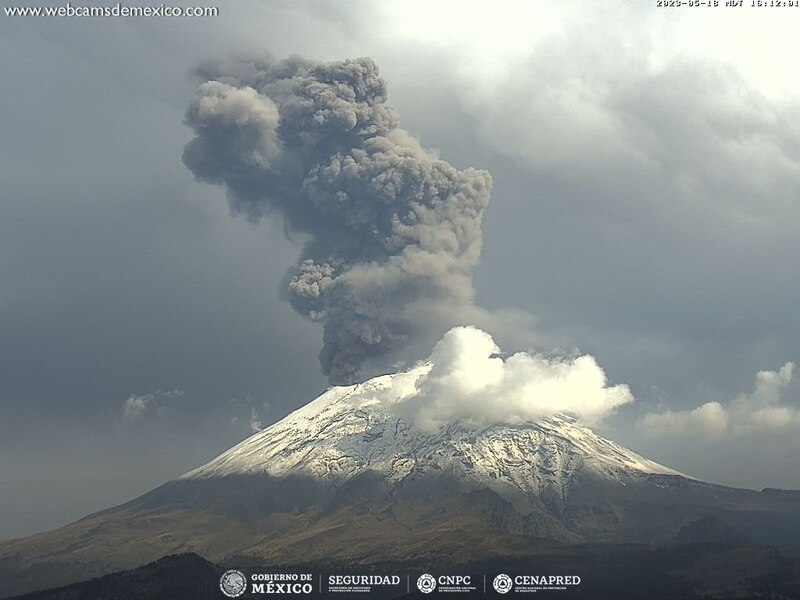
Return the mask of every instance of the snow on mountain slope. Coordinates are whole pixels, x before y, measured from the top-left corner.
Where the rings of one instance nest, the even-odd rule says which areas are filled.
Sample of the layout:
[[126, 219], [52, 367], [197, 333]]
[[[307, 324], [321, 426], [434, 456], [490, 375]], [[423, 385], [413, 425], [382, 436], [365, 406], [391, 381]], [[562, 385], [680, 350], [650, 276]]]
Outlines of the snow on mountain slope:
[[266, 474], [274, 477], [307, 476], [334, 483], [349, 479], [366, 471], [379, 472], [395, 483], [411, 475], [435, 470], [453, 473], [461, 479], [492, 488], [511, 488], [526, 494], [538, 494], [545, 488], [555, 489], [562, 496], [576, 478], [591, 476], [623, 482], [628, 478], [651, 474], [682, 475], [598, 435], [569, 416], [557, 415], [518, 425], [493, 425], [476, 429], [457, 421], [432, 434], [414, 427], [395, 414], [393, 407], [415, 389], [415, 382], [432, 368], [427, 364], [406, 372], [378, 377], [357, 385], [331, 388], [316, 399], [273, 425], [245, 440], [208, 463], [184, 475], [180, 479], [207, 478], [246, 474]]

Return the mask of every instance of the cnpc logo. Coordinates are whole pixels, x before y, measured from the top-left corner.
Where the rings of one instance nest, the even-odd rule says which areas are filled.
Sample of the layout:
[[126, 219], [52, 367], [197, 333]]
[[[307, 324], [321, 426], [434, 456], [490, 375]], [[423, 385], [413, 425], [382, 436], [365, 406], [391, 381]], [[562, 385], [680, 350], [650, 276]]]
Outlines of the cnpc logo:
[[436, 578], [432, 575], [426, 573], [419, 577], [417, 581], [417, 586], [420, 591], [425, 594], [433, 592], [438, 587], [445, 591], [452, 591], [451, 588], [458, 588], [469, 587], [471, 584], [471, 575], [442, 575]]
[[433, 592], [436, 588], [436, 579], [431, 575], [426, 573], [420, 576], [417, 581], [417, 586], [419, 590], [423, 593], [429, 593]]

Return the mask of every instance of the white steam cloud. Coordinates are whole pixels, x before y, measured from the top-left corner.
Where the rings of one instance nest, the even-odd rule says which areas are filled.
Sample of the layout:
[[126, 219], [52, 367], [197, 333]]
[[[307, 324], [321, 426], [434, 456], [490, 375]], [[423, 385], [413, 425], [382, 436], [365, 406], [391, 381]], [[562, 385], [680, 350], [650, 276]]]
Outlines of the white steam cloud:
[[795, 366], [793, 362], [788, 362], [776, 371], [761, 371], [757, 374], [754, 391], [750, 394], [741, 394], [726, 406], [718, 402], [709, 402], [690, 410], [649, 413], [639, 420], [636, 427], [645, 434], [655, 437], [670, 435], [706, 435], [717, 439], [730, 435], [760, 432], [777, 432], [800, 429], [800, 406], [793, 406], [782, 403], [782, 396], [793, 380]]
[[165, 390], [160, 390], [142, 395], [131, 394], [122, 405], [122, 416], [125, 421], [131, 422], [135, 422], [163, 414], [168, 410], [167, 405], [174, 400], [185, 397], [185, 391], [181, 389]]
[[264, 429], [264, 420], [265, 416], [270, 410], [270, 406], [269, 402], [265, 401], [259, 403], [255, 401], [253, 397], [248, 394], [244, 399], [232, 398], [228, 401], [232, 411], [235, 413], [229, 420], [232, 425], [239, 425], [245, 423], [252, 433], [258, 433]]
[[[520, 352], [505, 358], [500, 355], [500, 349], [488, 333], [473, 327], [459, 327], [449, 330], [436, 345], [428, 361], [429, 367], [406, 390], [393, 388], [390, 393], [390, 410], [423, 431], [434, 432], [449, 423], [457, 421], [476, 428], [497, 424], [519, 424], [558, 414], [569, 414], [587, 423], [596, 423], [623, 405], [633, 402], [633, 397], [627, 385], [609, 386], [605, 373], [592, 356], [585, 355], [574, 358], [550, 358], [532, 353]], [[396, 386], [403, 386], [402, 379]]]

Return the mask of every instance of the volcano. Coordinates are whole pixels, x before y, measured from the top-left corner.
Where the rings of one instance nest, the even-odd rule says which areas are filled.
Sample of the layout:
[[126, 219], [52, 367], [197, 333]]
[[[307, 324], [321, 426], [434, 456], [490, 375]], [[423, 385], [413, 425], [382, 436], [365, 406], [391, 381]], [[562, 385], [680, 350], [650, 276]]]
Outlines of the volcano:
[[659, 464], [597, 434], [569, 415], [558, 414], [527, 422], [481, 426], [457, 420], [433, 431], [410, 423], [395, 411], [396, 401], [431, 368], [423, 364], [406, 372], [381, 376], [356, 385], [331, 388], [315, 400], [200, 467], [128, 503], [97, 513], [59, 529], [0, 544], [0, 591], [4, 597], [42, 587], [60, 585], [144, 564], [166, 555], [193, 552], [220, 563], [235, 557], [271, 564], [366, 564], [419, 562], [461, 564], [488, 558], [525, 556], [557, 544], [656, 544], [743, 541], [780, 546], [796, 545], [800, 535], [800, 492], [734, 489], [700, 481]]

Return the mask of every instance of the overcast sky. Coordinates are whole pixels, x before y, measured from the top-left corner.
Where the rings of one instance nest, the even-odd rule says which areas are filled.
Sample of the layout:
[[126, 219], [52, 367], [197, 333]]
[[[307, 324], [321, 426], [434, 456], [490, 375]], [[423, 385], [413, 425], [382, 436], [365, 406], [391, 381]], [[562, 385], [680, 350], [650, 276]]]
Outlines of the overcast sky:
[[484, 217], [482, 259], [474, 271], [478, 305], [519, 322], [519, 329], [492, 332], [502, 349], [592, 354], [612, 383], [627, 383], [635, 399], [598, 427], [602, 433], [682, 472], [737, 487], [800, 487], [800, 392], [792, 364], [800, 359], [800, 51], [798, 9], [658, 9], [654, 2], [255, 1], [220, 2], [220, 16], [194, 19], [17, 19], [0, 17], [0, 539], [47, 529], [132, 497], [190, 469], [316, 396], [328, 385], [317, 364], [322, 333], [279, 298], [281, 279], [298, 257], [303, 239], [286, 237], [282, 221], [266, 218], [256, 225], [230, 215], [223, 188], [197, 182], [180, 158], [192, 135], [183, 118], [200, 82], [191, 73], [200, 62], [238, 55], [301, 55], [318, 61], [370, 56], [378, 63], [403, 127], [458, 168], [475, 167], [491, 171], [495, 190]]

